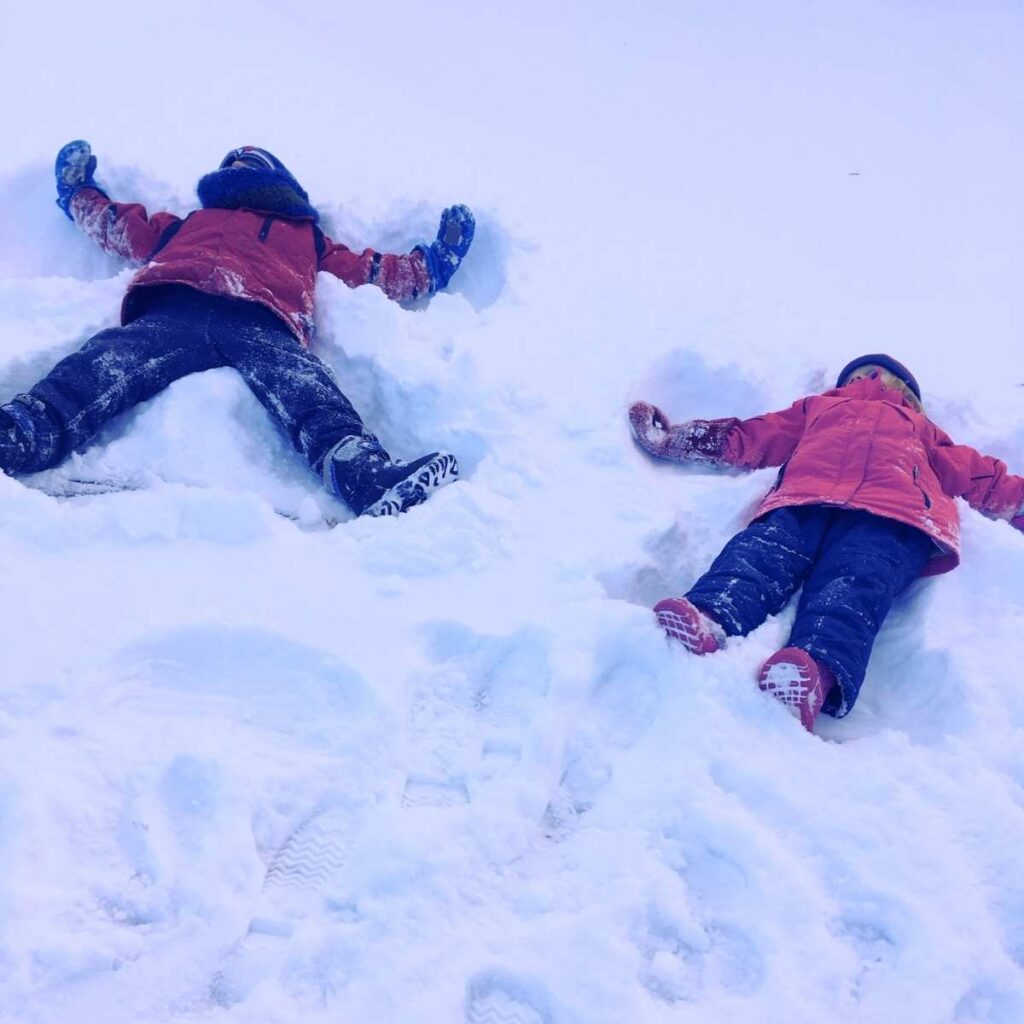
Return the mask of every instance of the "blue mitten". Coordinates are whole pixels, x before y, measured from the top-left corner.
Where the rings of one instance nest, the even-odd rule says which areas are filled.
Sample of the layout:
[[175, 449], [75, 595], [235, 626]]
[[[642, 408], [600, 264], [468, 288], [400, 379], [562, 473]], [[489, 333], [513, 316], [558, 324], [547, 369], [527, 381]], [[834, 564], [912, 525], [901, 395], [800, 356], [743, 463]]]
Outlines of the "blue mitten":
[[56, 184], [58, 196], [56, 202], [69, 218], [73, 220], [70, 210], [71, 199], [80, 188], [87, 186], [102, 192], [95, 183], [93, 176], [97, 163], [96, 157], [92, 155], [90, 145], [82, 140], [76, 140], [63, 146], [57, 156], [55, 167]]
[[463, 205], [456, 205], [444, 210], [441, 219], [437, 238], [429, 247], [421, 245], [415, 248], [423, 254], [432, 283], [432, 291], [438, 291], [446, 286], [468, 251], [474, 237], [475, 221], [469, 208]]

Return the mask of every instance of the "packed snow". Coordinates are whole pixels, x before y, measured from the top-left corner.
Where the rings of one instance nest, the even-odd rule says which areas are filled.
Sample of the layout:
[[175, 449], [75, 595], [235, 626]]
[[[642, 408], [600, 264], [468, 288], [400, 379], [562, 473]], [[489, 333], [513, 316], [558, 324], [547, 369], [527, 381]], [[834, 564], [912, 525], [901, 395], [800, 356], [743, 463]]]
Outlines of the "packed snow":
[[786, 640], [790, 611], [711, 658], [690, 658], [664, 640], [649, 606], [688, 587], [747, 515], [775, 472], [740, 475], [651, 463], [630, 441], [625, 409], [636, 398], [658, 403], [673, 418], [757, 415], [829, 386], [851, 356], [886, 350], [916, 372], [929, 414], [951, 435], [1024, 470], [1024, 393], [1020, 293], [1024, 11], [1010, 0], [722, 3], [392, 4], [385, 9], [320, 1], [145, 5], [101, 1], [77, 12], [9, 3], [1, 14], [6, 143], [0, 161], [0, 401], [6, 401], [116, 317], [132, 269], [95, 249], [55, 207], [51, 160], [65, 141], [88, 138], [112, 196], [183, 214], [194, 205], [193, 184], [231, 147], [253, 143], [277, 152], [310, 193], [334, 239], [396, 252], [432, 238], [443, 206], [464, 201], [478, 217], [477, 241], [447, 291], [409, 309], [321, 274], [316, 347], [368, 423], [404, 459], [444, 447], [459, 455], [463, 479], [397, 519], [355, 519], [325, 492], [231, 369], [190, 376], [110, 426], [96, 443], [55, 470], [18, 480], [0, 476], [0, 1021], [22, 1024], [437, 1022], [441, 1024], [622, 1024], [628, 1022], [1020, 1024], [1024, 1009], [1024, 535], [963, 509], [964, 563], [954, 574], [914, 584], [886, 622], [854, 713], [809, 733], [753, 683], [758, 665]]

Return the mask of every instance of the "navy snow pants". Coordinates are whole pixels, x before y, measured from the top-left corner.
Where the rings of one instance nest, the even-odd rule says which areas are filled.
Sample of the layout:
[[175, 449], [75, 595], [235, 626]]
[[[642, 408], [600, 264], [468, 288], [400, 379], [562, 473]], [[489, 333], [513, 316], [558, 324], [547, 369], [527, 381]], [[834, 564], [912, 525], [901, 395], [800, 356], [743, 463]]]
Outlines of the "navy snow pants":
[[325, 456], [341, 439], [352, 436], [372, 437], [324, 363], [303, 347], [279, 317], [258, 303], [206, 294], [186, 286], [159, 286], [145, 296], [141, 314], [126, 325], [100, 331], [77, 352], [60, 361], [44, 379], [0, 409], [0, 468], [12, 475], [36, 472], [59, 464], [69, 453], [86, 445], [111, 418], [156, 395], [174, 381], [189, 374], [218, 367], [233, 366], [317, 475], [321, 473]]
[[859, 692], [875, 638], [895, 597], [920, 575], [936, 546], [921, 530], [865, 512], [813, 505], [778, 508], [758, 519], [734, 537], [685, 597], [720, 623], [728, 635], [745, 635], [782, 609], [802, 582], [803, 590], [787, 646], [799, 647], [833, 670], [838, 685], [830, 693], [823, 710], [839, 718], [850, 712]]

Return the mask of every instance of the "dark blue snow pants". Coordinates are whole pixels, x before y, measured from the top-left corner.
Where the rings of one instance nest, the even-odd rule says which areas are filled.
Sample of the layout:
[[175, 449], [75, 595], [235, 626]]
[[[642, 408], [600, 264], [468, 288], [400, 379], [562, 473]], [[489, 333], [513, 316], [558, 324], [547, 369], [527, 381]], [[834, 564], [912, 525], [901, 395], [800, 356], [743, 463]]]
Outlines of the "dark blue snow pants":
[[235, 369], [317, 475], [321, 473], [325, 454], [345, 436], [368, 436], [359, 417], [324, 363], [302, 346], [280, 318], [257, 303], [206, 294], [181, 285], [147, 288], [141, 315], [126, 325], [100, 331], [77, 352], [63, 359], [33, 388], [0, 408], [0, 468], [12, 475], [36, 472], [59, 464], [71, 451], [84, 447], [111, 418], [156, 395], [175, 380], [196, 372], [229, 365]]
[[784, 607], [802, 582], [803, 589], [787, 646], [799, 647], [833, 670], [838, 684], [829, 695], [823, 710], [839, 718], [850, 712], [861, 687], [874, 640], [896, 596], [920, 575], [936, 546], [922, 530], [865, 512], [815, 505], [780, 508], [764, 515], [734, 537], [685, 597], [718, 621], [729, 635], [746, 635]]

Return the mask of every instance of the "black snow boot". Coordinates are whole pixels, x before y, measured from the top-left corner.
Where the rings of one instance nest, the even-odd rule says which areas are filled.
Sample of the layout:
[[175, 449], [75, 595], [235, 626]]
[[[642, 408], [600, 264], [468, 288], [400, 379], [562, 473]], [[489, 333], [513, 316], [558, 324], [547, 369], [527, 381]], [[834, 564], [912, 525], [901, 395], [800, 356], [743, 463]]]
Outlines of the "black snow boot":
[[370, 437], [348, 437], [338, 443], [325, 457], [323, 473], [327, 489], [341, 498], [358, 515], [378, 516], [396, 515], [427, 500], [432, 492], [458, 479], [458, 465], [454, 456], [446, 452], [436, 452], [409, 463], [395, 462], [375, 439]]

